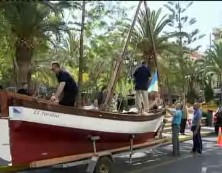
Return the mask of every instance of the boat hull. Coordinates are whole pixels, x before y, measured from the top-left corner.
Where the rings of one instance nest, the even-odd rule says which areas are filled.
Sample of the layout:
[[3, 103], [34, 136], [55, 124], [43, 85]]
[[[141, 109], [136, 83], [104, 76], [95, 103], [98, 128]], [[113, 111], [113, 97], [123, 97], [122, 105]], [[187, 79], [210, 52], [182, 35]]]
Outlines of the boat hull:
[[142, 116], [127, 114], [123, 114], [83, 109], [58, 105], [44, 100], [39, 100], [34, 98], [13, 93], [0, 92], [1, 117], [9, 117], [10, 147], [11, 157], [13, 166], [27, 165], [34, 161], [49, 159], [72, 155], [84, 154], [93, 152], [93, 147], [90, 136], [99, 136], [100, 138], [96, 143], [97, 151], [111, 150], [130, 145], [130, 138], [135, 135], [134, 144], [140, 144], [153, 139], [161, 124], [165, 114], [164, 110], [150, 112], [148, 116]]
[[[97, 151], [100, 151], [112, 149], [120, 147], [129, 146], [131, 134], [122, 134], [93, 131], [62, 127], [55, 126], [35, 123], [20, 121], [9, 121], [10, 135], [10, 146], [12, 162], [13, 165], [25, 165], [37, 160], [41, 160], [58, 157], [93, 152], [93, 148], [92, 143], [90, 140], [90, 136], [98, 136], [101, 138], [96, 142]], [[134, 144], [138, 144], [154, 138], [156, 132], [148, 132], [140, 134], [135, 134]]]

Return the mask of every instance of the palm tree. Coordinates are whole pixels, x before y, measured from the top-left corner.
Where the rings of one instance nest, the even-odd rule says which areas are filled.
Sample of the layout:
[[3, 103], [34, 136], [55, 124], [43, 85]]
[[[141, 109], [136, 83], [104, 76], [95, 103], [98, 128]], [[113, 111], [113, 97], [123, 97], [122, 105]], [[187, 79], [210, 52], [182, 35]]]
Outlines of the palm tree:
[[63, 49], [62, 53], [61, 51], [63, 58], [64, 56], [63, 64], [67, 64], [72, 67], [77, 67], [78, 65], [78, 56], [79, 46], [80, 48], [79, 44], [79, 40], [77, 36], [77, 33], [75, 32], [70, 32], [69, 31], [68, 36], [64, 41], [63, 47], [59, 49]]
[[198, 61], [199, 69], [199, 73], [202, 73], [203, 75], [208, 77], [214, 74], [218, 77], [221, 83], [222, 83], [222, 43], [216, 43], [211, 49], [207, 50], [206, 55], [204, 58], [204, 59]]
[[138, 49], [142, 52], [144, 58], [148, 60], [153, 58], [154, 56], [154, 51], [152, 43], [152, 35], [153, 37], [153, 41], [155, 45], [157, 55], [161, 55], [162, 53], [167, 51], [172, 53], [178, 51], [178, 46], [176, 43], [170, 42], [169, 43], [169, 39], [177, 36], [180, 34], [187, 36], [187, 34], [183, 32], [182, 33], [178, 33], [174, 32], [174, 33], [163, 34], [164, 27], [165, 28], [172, 21], [166, 16], [168, 15], [163, 15], [165, 16], [161, 17], [161, 9], [160, 9], [156, 11], [151, 11], [148, 7], [147, 10], [141, 10], [138, 19], [133, 35], [133, 39], [132, 41], [137, 44]]
[[76, 36], [75, 32], [68, 32], [68, 37], [63, 39], [62, 42], [64, 44], [57, 45], [56, 49], [52, 48], [48, 48], [46, 40], [40, 45], [37, 47], [35, 52], [34, 53], [30, 68], [30, 71], [32, 75], [33, 82], [36, 82], [41, 85], [42, 84], [47, 84], [48, 86], [52, 86], [56, 84], [55, 76], [50, 72], [49, 67], [49, 66], [51, 62], [56, 60], [60, 63], [61, 67], [71, 68], [73, 69], [78, 67], [78, 57], [77, 53], [79, 49], [79, 41]]
[[[206, 55], [204, 59], [205, 60], [202, 60], [200, 64], [202, 68], [200, 71], [201, 72], [209, 78], [213, 77], [211, 76], [213, 75], [217, 76], [219, 83], [220, 81], [220, 86], [222, 89], [222, 44], [220, 41], [219, 43], [215, 43], [213, 47], [211, 49], [207, 50]], [[221, 102], [222, 100], [222, 94], [221, 96]]]
[[29, 81], [30, 71], [30, 67], [32, 60], [33, 55], [36, 47], [41, 40], [46, 40], [51, 41], [53, 34], [56, 34], [56, 36], [59, 36], [61, 30], [67, 30], [65, 23], [61, 21], [62, 7], [65, 7], [60, 3], [53, 3], [48, 1], [40, 2], [31, 2], [33, 3], [21, 1], [17, 2], [8, 2], [2, 1], [0, 4], [0, 9], [8, 23], [10, 24], [10, 29], [9, 27], [10, 32], [15, 38], [14, 42], [15, 50], [15, 58], [17, 65], [18, 74], [17, 76], [20, 84]]

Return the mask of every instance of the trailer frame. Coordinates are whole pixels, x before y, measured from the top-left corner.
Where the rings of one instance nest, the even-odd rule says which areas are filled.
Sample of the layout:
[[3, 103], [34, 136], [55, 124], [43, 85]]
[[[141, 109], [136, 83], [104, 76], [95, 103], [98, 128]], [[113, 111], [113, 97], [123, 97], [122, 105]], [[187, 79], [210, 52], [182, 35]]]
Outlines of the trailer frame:
[[0, 167], [0, 172], [2, 171], [6, 173], [7, 172], [11, 172], [26, 171], [35, 169], [50, 168], [57, 169], [73, 167], [83, 165], [87, 165], [86, 172], [89, 173], [112, 173], [112, 164], [114, 161], [114, 159], [124, 154], [128, 154], [129, 156], [129, 164], [132, 164], [132, 157], [135, 150], [143, 149], [148, 148], [155, 148], [161, 145], [164, 145], [170, 142], [170, 139], [168, 138], [157, 139], [149, 140], [143, 143], [139, 144], [134, 144], [134, 135], [131, 135], [129, 142], [129, 146], [117, 148], [109, 150], [101, 151], [97, 152], [96, 142], [101, 138], [98, 136], [91, 136], [90, 138], [93, 150], [93, 152], [89, 153], [68, 156], [49, 159], [36, 161], [32, 162], [31, 163], [27, 165], [15, 166], [10, 166]]

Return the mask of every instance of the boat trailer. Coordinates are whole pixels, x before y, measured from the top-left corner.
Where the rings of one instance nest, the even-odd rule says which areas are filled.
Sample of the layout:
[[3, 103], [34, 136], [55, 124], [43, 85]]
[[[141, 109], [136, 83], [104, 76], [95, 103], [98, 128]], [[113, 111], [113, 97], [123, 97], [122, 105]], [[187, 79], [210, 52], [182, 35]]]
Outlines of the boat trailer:
[[0, 167], [0, 172], [5, 173], [11, 172], [24, 173], [23, 171], [27, 171], [27, 172], [34, 169], [49, 168], [54, 168], [52, 169], [61, 168], [66, 168], [73, 167], [81, 165], [87, 165], [86, 172], [89, 173], [112, 173], [112, 162], [113, 164], [115, 158], [120, 156], [121, 155], [125, 154], [129, 154], [129, 163], [131, 166], [132, 162], [132, 157], [135, 150], [147, 148], [151, 147], [156, 147], [161, 145], [166, 144], [170, 141], [169, 140], [168, 138], [149, 140], [143, 143], [139, 144], [134, 144], [134, 135], [131, 135], [129, 143], [129, 146], [102, 151], [98, 152], [97, 150], [96, 143], [100, 138], [99, 136], [89, 136], [89, 138], [92, 144], [93, 152], [76, 155], [67, 156], [50, 159], [43, 160], [31, 162], [31, 163], [27, 165], [17, 166], [18, 167], [10, 166]]

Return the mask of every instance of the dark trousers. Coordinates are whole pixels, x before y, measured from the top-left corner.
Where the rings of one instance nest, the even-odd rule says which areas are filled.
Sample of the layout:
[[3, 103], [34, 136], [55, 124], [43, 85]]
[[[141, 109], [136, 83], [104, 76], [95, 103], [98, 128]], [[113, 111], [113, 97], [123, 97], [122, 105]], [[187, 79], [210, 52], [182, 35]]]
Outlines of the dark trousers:
[[179, 155], [180, 150], [179, 141], [179, 136], [180, 126], [178, 125], [172, 125], [172, 137], [173, 151], [173, 155]]
[[74, 106], [78, 93], [78, 90], [74, 90], [73, 92], [65, 92], [63, 97], [59, 102], [60, 105], [69, 106]]
[[193, 149], [192, 150], [195, 154], [197, 152], [201, 154], [202, 152], [202, 143], [201, 132], [200, 134], [201, 127], [199, 127], [199, 128], [196, 135], [194, 135], [194, 134], [196, 127], [197, 126], [193, 127], [192, 126], [193, 136]]
[[182, 119], [180, 127], [180, 133], [183, 134], [185, 133], [186, 125], [187, 119]]

